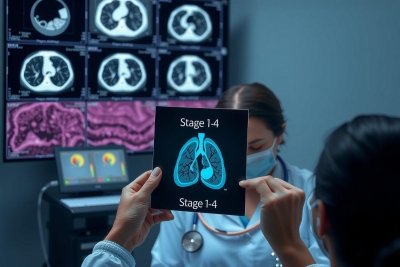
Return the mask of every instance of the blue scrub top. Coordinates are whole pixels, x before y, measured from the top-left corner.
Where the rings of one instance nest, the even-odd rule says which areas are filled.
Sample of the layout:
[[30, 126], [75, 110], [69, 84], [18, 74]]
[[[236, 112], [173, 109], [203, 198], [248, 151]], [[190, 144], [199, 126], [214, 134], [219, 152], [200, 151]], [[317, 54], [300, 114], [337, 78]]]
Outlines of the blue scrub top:
[[[186, 252], [181, 245], [181, 241], [184, 234], [192, 229], [193, 212], [182, 212], [174, 211], [175, 220], [161, 223], [160, 232], [152, 250], [152, 267], [179, 266], [197, 266], [201, 267], [216, 266], [244, 267], [248, 266], [255, 267], [259, 266], [268, 267], [280, 267], [281, 263], [263, 235], [260, 228], [239, 236], [224, 236], [215, 234], [206, 229], [199, 219], [197, 226], [197, 230], [203, 235], [203, 246], [199, 251], [192, 253]], [[203, 214], [204, 219], [212, 227], [226, 231], [233, 232], [239, 231], [251, 227], [259, 221], [261, 205], [260, 203], [246, 227], [239, 216], [234, 216], [211, 214]], [[300, 234], [302, 239], [309, 249], [317, 263], [329, 265], [329, 260], [323, 254], [319, 248], [312, 234], [310, 226], [311, 224], [310, 213], [304, 204], [303, 213], [303, 219], [300, 228]], [[309, 171], [286, 164], [289, 176], [289, 182], [295, 186], [304, 190], [307, 198], [312, 193], [314, 186], [313, 174]], [[273, 174], [274, 177], [283, 178], [283, 167], [278, 163]]]

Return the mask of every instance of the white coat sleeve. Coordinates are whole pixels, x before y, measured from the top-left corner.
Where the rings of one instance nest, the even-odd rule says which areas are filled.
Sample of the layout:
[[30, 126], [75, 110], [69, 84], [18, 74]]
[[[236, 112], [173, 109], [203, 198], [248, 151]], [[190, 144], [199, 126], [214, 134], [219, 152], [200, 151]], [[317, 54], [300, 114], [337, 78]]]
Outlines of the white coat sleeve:
[[82, 267], [135, 267], [136, 263], [132, 255], [126, 250], [122, 247], [115, 243], [110, 241], [102, 241], [97, 243], [93, 249], [92, 254], [88, 255], [83, 262]]
[[171, 221], [165, 222], [160, 223], [160, 231], [151, 252], [152, 256], [152, 262], [151, 267], [164, 267], [168, 266], [173, 267], [185, 267], [185, 258], [184, 251], [181, 245], [181, 241], [183, 236], [187, 230], [185, 226], [186, 223], [188, 227], [191, 227], [191, 221], [185, 221], [186, 216], [185, 212], [173, 212], [175, 219]]

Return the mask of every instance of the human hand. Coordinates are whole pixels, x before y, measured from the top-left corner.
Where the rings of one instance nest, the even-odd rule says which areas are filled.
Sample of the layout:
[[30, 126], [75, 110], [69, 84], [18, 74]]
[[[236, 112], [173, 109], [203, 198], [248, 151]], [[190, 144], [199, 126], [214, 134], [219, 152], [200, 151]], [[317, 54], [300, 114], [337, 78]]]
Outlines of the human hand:
[[161, 168], [156, 167], [153, 171], [154, 172], [148, 171], [139, 176], [131, 183], [123, 188], [117, 214], [112, 229], [105, 239], [106, 240], [112, 241], [120, 245], [130, 252], [136, 247], [143, 243], [149, 232], [152, 226], [161, 222], [172, 220], [174, 217], [170, 211], [164, 210], [160, 214], [152, 215], [156, 211], [149, 207], [149, 199], [152, 192], [158, 185], [162, 176]]
[[272, 248], [277, 254], [284, 266], [305, 266], [309, 264], [315, 263], [307, 248], [300, 237], [299, 229], [302, 218], [302, 214], [305, 197], [304, 191], [280, 179], [269, 176], [245, 180], [240, 182], [240, 186], [247, 189], [254, 189], [260, 194], [261, 204], [261, 229]]

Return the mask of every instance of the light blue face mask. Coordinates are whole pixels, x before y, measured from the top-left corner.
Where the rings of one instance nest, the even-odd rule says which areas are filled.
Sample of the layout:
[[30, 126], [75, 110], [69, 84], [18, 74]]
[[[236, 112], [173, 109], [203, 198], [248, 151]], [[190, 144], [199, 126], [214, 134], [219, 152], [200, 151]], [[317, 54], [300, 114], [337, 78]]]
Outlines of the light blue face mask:
[[246, 175], [246, 179], [250, 179], [263, 176], [268, 175], [271, 170], [277, 164], [274, 153], [274, 148], [276, 141], [276, 137], [271, 147], [269, 149], [256, 153], [247, 156]]
[[[329, 259], [329, 254], [325, 247], [323, 243], [323, 241], [315, 232], [313, 224], [313, 218], [312, 211], [318, 204], [319, 200], [317, 198], [312, 204], [311, 202], [314, 195], [314, 191], [309, 197], [307, 201], [307, 205], [310, 216], [311, 222], [310, 228], [313, 235], [322, 253]], [[320, 219], [318, 216], [316, 219], [316, 226], [319, 227], [320, 225]]]

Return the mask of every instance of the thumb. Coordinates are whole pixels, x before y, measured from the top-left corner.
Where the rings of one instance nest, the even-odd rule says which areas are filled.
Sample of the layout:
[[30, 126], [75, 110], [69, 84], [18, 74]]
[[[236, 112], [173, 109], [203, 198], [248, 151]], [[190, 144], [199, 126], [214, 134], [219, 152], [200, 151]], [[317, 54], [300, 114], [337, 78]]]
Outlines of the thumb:
[[147, 180], [142, 187], [140, 191], [141, 191], [146, 195], [150, 195], [158, 185], [160, 181], [162, 176], [162, 172], [160, 168], [158, 167], [156, 167], [152, 172]]

